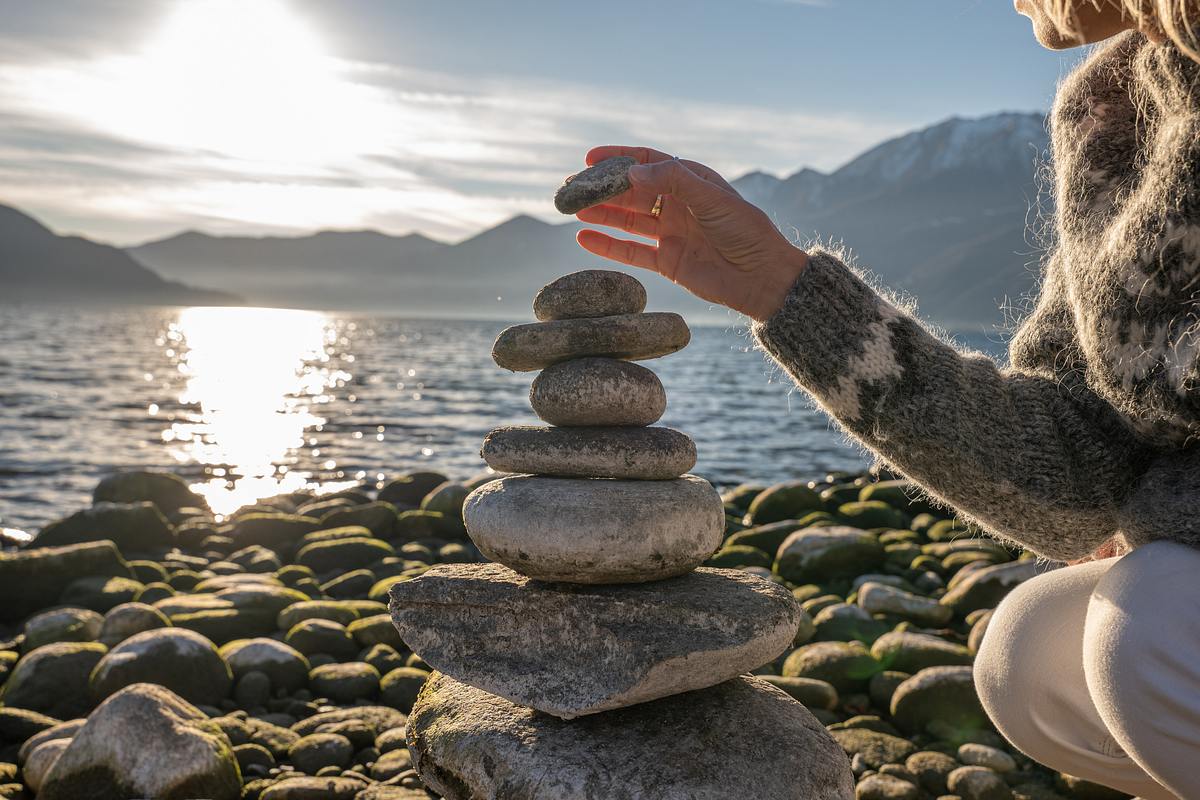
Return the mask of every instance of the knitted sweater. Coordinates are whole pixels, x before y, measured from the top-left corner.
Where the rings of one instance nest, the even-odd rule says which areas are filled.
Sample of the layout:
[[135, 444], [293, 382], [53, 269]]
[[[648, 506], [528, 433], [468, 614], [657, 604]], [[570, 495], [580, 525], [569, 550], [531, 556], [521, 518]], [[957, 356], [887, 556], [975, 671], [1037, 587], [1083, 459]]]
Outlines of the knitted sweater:
[[1010, 342], [1009, 367], [1001, 368], [985, 355], [958, 350], [931, 333], [908, 311], [882, 296], [834, 253], [816, 248], [778, 314], [753, 328], [758, 341], [847, 432], [889, 466], [991, 534], [1014, 541], [1052, 559], [1078, 559], [1117, 533], [1132, 547], [1162, 538], [1200, 546], [1200, 226], [1200, 66], [1169, 44], [1154, 44], [1132, 31], [1097, 49], [1061, 86], [1050, 120], [1055, 182], [1055, 236], [1044, 263], [1038, 302]]

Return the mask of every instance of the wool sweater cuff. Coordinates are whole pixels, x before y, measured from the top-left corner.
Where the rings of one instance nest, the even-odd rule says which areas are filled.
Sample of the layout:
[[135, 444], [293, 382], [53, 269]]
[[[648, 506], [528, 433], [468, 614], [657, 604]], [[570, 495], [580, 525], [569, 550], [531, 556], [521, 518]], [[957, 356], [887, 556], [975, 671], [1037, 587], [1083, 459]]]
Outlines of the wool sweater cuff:
[[758, 342], [808, 390], [819, 396], [827, 389], [835, 389], [838, 371], [830, 366], [844, 363], [851, 353], [858, 351], [867, 325], [895, 313], [895, 309], [835, 255], [823, 249], [809, 250], [809, 262], [792, 287], [781, 309], [765, 322], [755, 323], [752, 330]]

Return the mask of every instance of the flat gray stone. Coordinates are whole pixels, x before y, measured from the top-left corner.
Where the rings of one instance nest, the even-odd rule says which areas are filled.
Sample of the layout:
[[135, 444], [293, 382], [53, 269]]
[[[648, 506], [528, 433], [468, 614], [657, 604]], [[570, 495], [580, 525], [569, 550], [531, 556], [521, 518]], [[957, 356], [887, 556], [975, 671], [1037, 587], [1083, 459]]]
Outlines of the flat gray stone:
[[537, 713], [435, 672], [409, 718], [406, 736], [421, 780], [448, 800], [490, 797], [529, 800], [640, 800], [726, 800], [743, 797], [758, 800], [849, 800], [854, 797], [854, 780], [848, 757], [805, 707], [760, 679], [744, 676], [704, 689], [568, 723]]
[[557, 210], [564, 214], [572, 215], [588, 207], [602, 203], [621, 194], [630, 188], [628, 170], [637, 163], [635, 159], [625, 156], [619, 156], [604, 160], [580, 172], [566, 178], [563, 184], [556, 192], [554, 200]]
[[530, 402], [534, 411], [542, 420], [557, 426], [648, 426], [662, 417], [667, 403], [665, 390], [656, 373], [640, 365], [616, 359], [591, 357], [571, 360], [549, 366], [534, 379], [530, 391]]
[[572, 273], [559, 278], [543, 287], [534, 298], [533, 309], [538, 320], [545, 321], [561, 319], [588, 318], [638, 313], [645, 309], [647, 298], [646, 291], [642, 283], [632, 276], [619, 271], [591, 269]]
[[667, 480], [684, 474], [694, 466], [697, 457], [695, 444], [691, 438], [676, 430], [664, 427], [623, 428], [601, 427], [560, 428], [528, 426], [515, 426], [493, 430], [484, 440], [481, 455], [491, 468], [501, 473], [526, 473], [561, 477], [630, 479], [635, 480]]
[[621, 708], [716, 684], [768, 663], [791, 645], [801, 612], [790, 592], [778, 584], [739, 571], [702, 568], [686, 575], [645, 585], [590, 586], [532, 581], [499, 564], [437, 565], [418, 578], [396, 584], [390, 591], [393, 622], [409, 647], [434, 668], [491, 693], [565, 719]]
[[669, 312], [651, 312], [587, 319], [570, 319], [524, 324], [510, 327], [501, 333], [494, 344], [492, 355], [498, 366], [514, 371], [534, 371], [567, 360], [588, 357], [605, 357], [636, 361], [660, 357], [680, 350], [690, 342], [690, 330], [680, 315]]
[[667, 481], [644, 481], [577, 479], [512, 474], [480, 487], [469, 496], [462, 512], [468, 533], [481, 552], [488, 558], [534, 579], [592, 584], [630, 583], [658, 580], [687, 573], [704, 562], [721, 545], [725, 519], [720, 495], [707, 481], [690, 475]]

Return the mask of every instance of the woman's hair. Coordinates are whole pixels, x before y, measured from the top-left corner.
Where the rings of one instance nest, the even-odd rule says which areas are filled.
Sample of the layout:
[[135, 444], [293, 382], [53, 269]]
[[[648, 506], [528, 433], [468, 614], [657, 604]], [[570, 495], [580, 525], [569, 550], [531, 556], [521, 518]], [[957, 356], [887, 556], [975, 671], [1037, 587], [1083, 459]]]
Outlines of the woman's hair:
[[[1083, 0], [1096, 6], [1113, 5], [1119, 6], [1123, 13], [1135, 21], [1139, 28], [1155, 30], [1170, 40], [1183, 52], [1195, 60], [1200, 61], [1200, 0]], [[1050, 10], [1055, 25], [1066, 34], [1077, 29], [1076, 8], [1082, 0], [1052, 0]]]

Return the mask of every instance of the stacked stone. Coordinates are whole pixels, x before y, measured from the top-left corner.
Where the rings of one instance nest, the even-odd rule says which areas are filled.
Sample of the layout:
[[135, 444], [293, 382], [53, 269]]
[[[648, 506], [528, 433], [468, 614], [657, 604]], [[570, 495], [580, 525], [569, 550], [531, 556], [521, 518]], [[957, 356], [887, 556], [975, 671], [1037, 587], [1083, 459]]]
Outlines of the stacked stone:
[[655, 373], [633, 362], [666, 355], [687, 345], [691, 334], [678, 314], [645, 313], [645, 287], [624, 273], [592, 270], [565, 276], [545, 287], [533, 303], [538, 322], [509, 328], [499, 336], [492, 354], [501, 368], [539, 372], [530, 391], [531, 405], [547, 426], [496, 429], [484, 440], [483, 457], [504, 476], [473, 491], [463, 507], [468, 534], [492, 564], [440, 565], [392, 588], [391, 616], [404, 641], [435, 669], [408, 719], [407, 736], [415, 767], [428, 786], [449, 800], [491, 797], [566, 800], [577, 798], [730, 798], [837, 800], [854, 796], [848, 758], [807, 709], [772, 685], [746, 674], [789, 649], [800, 622], [799, 608], [787, 589], [746, 572], [700, 567], [723, 540], [725, 514], [720, 496], [709, 483], [688, 473], [697, 455], [689, 436], [654, 425], [667, 407], [664, 388]]

